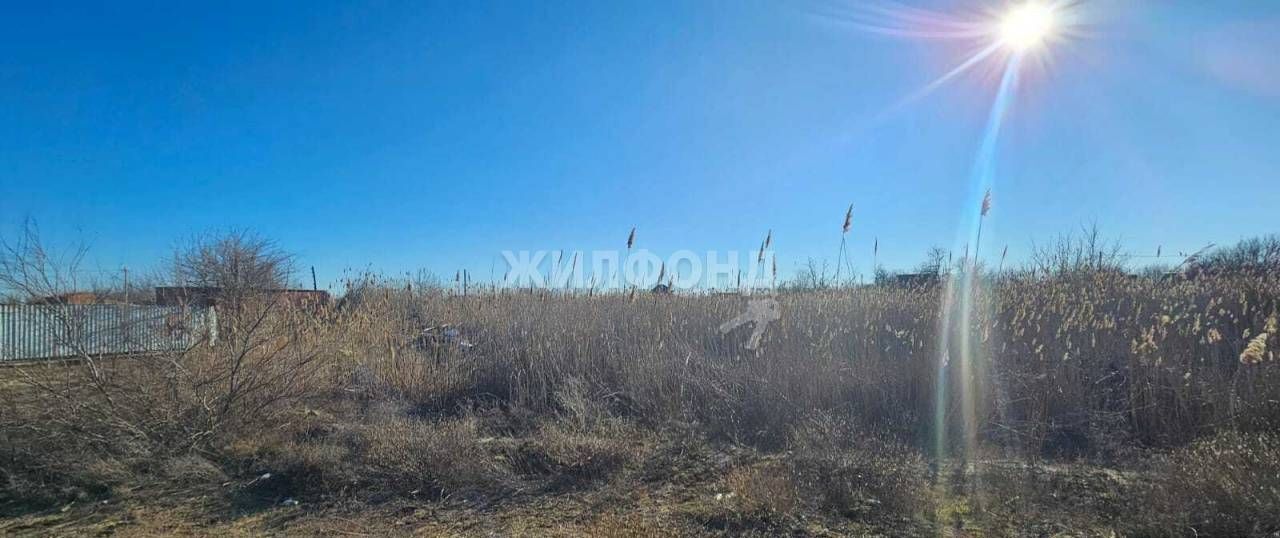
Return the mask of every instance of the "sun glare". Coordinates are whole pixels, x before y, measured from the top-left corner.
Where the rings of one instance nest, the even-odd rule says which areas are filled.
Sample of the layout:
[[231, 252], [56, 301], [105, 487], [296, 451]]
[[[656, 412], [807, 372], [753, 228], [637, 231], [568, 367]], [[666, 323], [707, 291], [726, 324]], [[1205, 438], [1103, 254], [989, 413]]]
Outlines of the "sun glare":
[[1049, 7], [1033, 2], [1028, 2], [1013, 8], [1000, 22], [999, 32], [1001, 42], [1006, 46], [1018, 51], [1024, 51], [1033, 47], [1044, 41], [1054, 29], [1054, 13]]

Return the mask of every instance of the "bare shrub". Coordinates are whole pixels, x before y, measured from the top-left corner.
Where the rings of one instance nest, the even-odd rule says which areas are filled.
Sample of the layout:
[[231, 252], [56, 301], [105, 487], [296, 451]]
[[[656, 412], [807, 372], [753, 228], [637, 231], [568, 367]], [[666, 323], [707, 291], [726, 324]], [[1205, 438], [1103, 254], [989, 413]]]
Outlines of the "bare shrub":
[[[331, 333], [316, 312], [294, 307], [273, 296], [245, 292], [234, 307], [219, 312], [220, 337], [214, 346], [212, 335], [201, 335], [191, 347], [169, 351], [132, 352], [107, 358], [98, 355], [75, 326], [74, 311], [54, 303], [39, 307], [62, 329], [54, 332], [60, 347], [71, 351], [72, 361], [18, 365], [10, 372], [20, 390], [0, 419], [9, 451], [30, 464], [14, 466], [15, 472], [35, 478], [73, 484], [81, 480], [72, 473], [57, 471], [42, 462], [60, 457], [75, 461], [83, 458], [121, 461], [127, 467], [144, 467], [170, 456], [216, 449], [232, 439], [271, 428], [296, 404], [326, 392], [330, 378], [324, 351], [331, 347]], [[32, 298], [63, 291], [76, 284], [65, 275], [77, 274], [75, 255], [69, 267], [59, 266], [33, 233], [4, 251], [0, 280]]]

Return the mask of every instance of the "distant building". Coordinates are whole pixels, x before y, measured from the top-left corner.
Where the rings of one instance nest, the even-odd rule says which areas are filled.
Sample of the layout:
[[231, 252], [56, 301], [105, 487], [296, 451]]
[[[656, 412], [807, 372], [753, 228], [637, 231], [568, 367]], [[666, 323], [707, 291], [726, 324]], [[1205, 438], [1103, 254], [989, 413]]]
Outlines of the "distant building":
[[905, 287], [928, 286], [938, 284], [942, 282], [943, 276], [938, 273], [927, 272], [929, 273], [915, 273], [899, 274], [895, 275], [892, 281], [894, 285]]
[[[185, 305], [194, 306], [216, 306], [223, 295], [223, 289], [219, 287], [201, 286], [168, 286], [155, 288], [156, 304], [167, 306]], [[327, 291], [321, 290], [289, 289], [269, 289], [267, 290], [255, 290], [255, 293], [267, 294], [280, 297], [296, 306], [320, 306], [329, 305], [331, 298]]]

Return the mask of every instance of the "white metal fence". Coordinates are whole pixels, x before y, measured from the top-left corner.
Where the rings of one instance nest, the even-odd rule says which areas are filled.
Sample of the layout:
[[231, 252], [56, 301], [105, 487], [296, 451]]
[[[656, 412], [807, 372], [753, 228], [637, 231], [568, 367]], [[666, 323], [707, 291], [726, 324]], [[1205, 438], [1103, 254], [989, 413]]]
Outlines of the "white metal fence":
[[112, 304], [89, 305], [0, 305], [0, 361], [43, 359], [73, 357], [83, 353], [91, 355], [105, 355], [170, 351], [186, 349], [205, 339], [212, 343], [217, 337], [217, 318], [214, 308]]

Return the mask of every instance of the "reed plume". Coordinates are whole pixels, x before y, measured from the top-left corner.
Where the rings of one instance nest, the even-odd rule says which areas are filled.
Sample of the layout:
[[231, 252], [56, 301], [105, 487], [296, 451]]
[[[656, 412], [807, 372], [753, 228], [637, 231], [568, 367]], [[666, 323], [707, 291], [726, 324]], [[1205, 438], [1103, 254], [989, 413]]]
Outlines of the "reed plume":
[[1268, 332], [1261, 332], [1251, 340], [1241, 354], [1239, 359], [1241, 363], [1247, 365], [1258, 364], [1264, 361], [1267, 355], [1267, 341], [1270, 335]]

